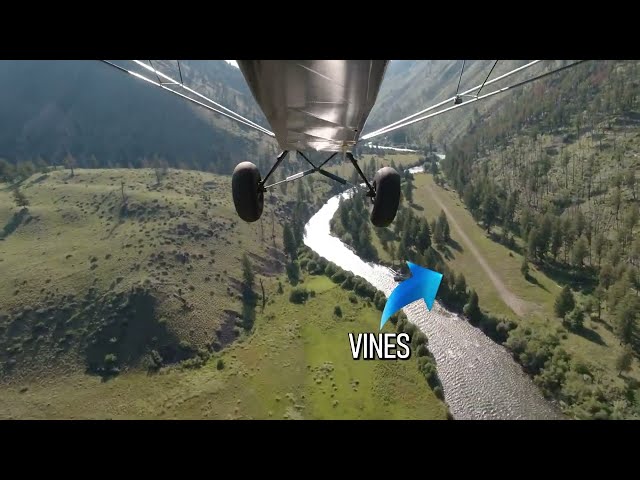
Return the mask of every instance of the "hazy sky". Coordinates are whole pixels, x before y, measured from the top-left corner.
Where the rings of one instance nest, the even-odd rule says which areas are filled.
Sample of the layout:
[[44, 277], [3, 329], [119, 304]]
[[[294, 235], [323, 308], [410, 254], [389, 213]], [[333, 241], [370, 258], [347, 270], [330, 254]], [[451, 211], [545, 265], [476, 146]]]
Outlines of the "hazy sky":
[[231, 65], [236, 66], [234, 67], [238, 67], [238, 65], [236, 61], [237, 60], [224, 60]]

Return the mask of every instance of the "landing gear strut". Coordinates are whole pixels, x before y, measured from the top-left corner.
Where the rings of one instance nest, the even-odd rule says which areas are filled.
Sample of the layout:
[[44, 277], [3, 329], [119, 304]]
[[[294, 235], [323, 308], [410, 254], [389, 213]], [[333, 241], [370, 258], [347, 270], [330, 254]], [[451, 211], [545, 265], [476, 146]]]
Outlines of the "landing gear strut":
[[399, 206], [400, 196], [400, 190], [401, 179], [399, 173], [391, 167], [384, 167], [379, 170], [374, 177], [373, 186], [369, 183], [352, 154], [348, 151], [347, 156], [365, 183], [368, 189], [367, 195], [372, 199], [373, 207], [370, 217], [371, 222], [377, 227], [386, 227], [392, 223], [396, 215]]
[[[293, 181], [316, 172], [321, 174], [344, 185], [350, 182], [322, 168], [335, 156], [337, 152], [330, 156], [319, 166], [314, 165], [302, 152], [297, 152], [312, 168], [290, 176], [279, 182], [266, 185], [268, 179], [277, 168], [288, 153], [285, 149], [278, 157], [276, 162], [263, 180], [256, 165], [250, 162], [243, 162], [237, 165], [232, 176], [232, 192], [235, 209], [240, 218], [247, 222], [254, 222], [260, 219], [264, 205], [264, 192], [282, 183]], [[401, 181], [399, 173], [391, 167], [383, 167], [375, 175], [371, 185], [351, 152], [345, 153], [362, 179], [363, 179], [367, 189], [367, 196], [371, 198], [373, 205], [370, 217], [371, 222], [377, 227], [387, 227], [394, 220], [399, 206]]]

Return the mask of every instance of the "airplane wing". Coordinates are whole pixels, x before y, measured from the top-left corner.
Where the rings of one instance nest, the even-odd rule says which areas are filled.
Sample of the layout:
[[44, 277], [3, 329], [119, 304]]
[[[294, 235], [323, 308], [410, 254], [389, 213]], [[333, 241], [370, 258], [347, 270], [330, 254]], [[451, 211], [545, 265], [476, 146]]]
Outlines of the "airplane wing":
[[238, 65], [253, 95], [260, 106], [274, 132], [279, 145], [283, 150], [350, 151], [358, 140], [370, 112], [375, 103], [389, 60], [237, 60]]

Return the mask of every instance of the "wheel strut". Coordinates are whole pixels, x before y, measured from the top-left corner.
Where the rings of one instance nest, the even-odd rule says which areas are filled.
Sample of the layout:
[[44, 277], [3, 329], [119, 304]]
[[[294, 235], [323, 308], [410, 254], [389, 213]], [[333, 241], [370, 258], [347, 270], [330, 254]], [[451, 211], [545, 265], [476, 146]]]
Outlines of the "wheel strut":
[[372, 198], [372, 202], [376, 195], [376, 189], [371, 185], [362, 171], [359, 165], [351, 152], [346, 152], [346, 155], [354, 166], [360, 176], [364, 181], [368, 189], [367, 196]]

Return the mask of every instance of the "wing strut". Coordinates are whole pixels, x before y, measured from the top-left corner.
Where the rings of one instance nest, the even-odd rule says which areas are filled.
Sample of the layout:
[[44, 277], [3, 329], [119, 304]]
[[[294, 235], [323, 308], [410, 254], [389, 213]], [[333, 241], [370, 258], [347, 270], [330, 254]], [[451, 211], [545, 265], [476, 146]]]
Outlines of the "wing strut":
[[[455, 97], [439, 103], [420, 112], [388, 126], [363, 136], [360, 140], [365, 140], [376, 136], [385, 134], [395, 130], [441, 114], [472, 103], [504, 92], [524, 85], [548, 76], [573, 67], [589, 60], [580, 60], [578, 61], [553, 70], [499, 89], [489, 93], [474, 98], [466, 102], [457, 104], [430, 114], [410, 120], [407, 120], [427, 111], [432, 110], [450, 101], [455, 99]], [[486, 82], [487, 85], [505, 77], [506, 74], [491, 81]], [[535, 62], [532, 62], [516, 70], [521, 70]], [[478, 88], [475, 88], [468, 91], [472, 91]], [[509, 74], [515, 73], [515, 70], [510, 73]]]
[[[228, 108], [223, 106], [207, 97], [184, 85], [180, 66], [178, 63], [181, 80], [179, 82], [156, 69], [153, 64], [149, 65], [138, 60], [134, 60], [135, 63], [154, 73], [159, 81], [156, 81], [137, 72], [127, 69], [107, 60], [101, 61], [115, 68], [124, 73], [127, 73], [165, 90], [198, 105], [202, 107], [220, 114], [271, 137], [275, 137], [274, 133], [233, 111]], [[168, 88], [168, 85], [176, 85], [185, 91], [198, 97], [209, 103], [208, 104], [193, 98], [172, 88]], [[163, 83], [162, 78], [168, 81]]]

